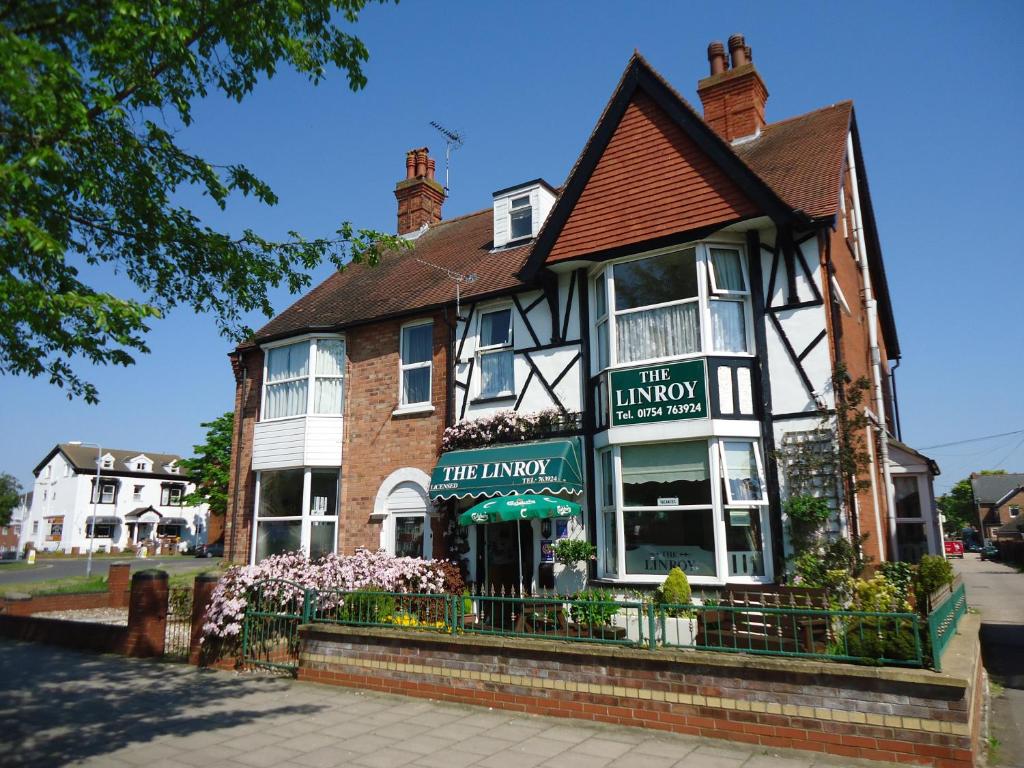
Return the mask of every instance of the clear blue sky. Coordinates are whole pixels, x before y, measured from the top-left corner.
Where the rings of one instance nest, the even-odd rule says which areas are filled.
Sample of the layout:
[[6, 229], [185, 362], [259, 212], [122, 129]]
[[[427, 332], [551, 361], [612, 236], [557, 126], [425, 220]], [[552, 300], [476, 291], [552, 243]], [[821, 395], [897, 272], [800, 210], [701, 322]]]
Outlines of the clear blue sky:
[[[463, 132], [467, 143], [454, 155], [448, 217], [489, 206], [491, 191], [540, 176], [557, 185], [563, 182], [635, 47], [694, 104], [696, 81], [707, 73], [707, 42], [743, 32], [769, 90], [768, 119], [778, 120], [847, 98], [855, 101], [904, 358], [897, 375], [905, 440], [923, 446], [1024, 428], [1024, 256], [1019, 228], [1019, 188], [1024, 169], [1019, 143], [1024, 121], [1021, 99], [1024, 3], [836, 3], [439, 3], [405, 0], [401, 5], [369, 8], [355, 29], [371, 50], [367, 89], [354, 95], [339, 74], [317, 87], [287, 72], [264, 84], [240, 106], [216, 96], [196, 106], [196, 124], [182, 135], [184, 145], [217, 163], [244, 162], [271, 184], [281, 201], [269, 210], [239, 198], [222, 214], [197, 201], [210, 224], [236, 232], [247, 226], [274, 238], [293, 228], [310, 236], [329, 235], [341, 220], [390, 232], [395, 227], [394, 183], [404, 176], [404, 151], [427, 144], [438, 158], [444, 146], [428, 123], [433, 119]], [[233, 381], [226, 355], [232, 345], [218, 335], [211, 318], [181, 309], [153, 326], [150, 354], [131, 367], [87, 370], [102, 394], [100, 406], [68, 401], [44, 380], [0, 378], [0, 466], [30, 486], [34, 466], [55, 442], [78, 439], [115, 447], [186, 453], [203, 434], [198, 424], [232, 407]], [[1024, 471], [1024, 435], [932, 451], [941, 466], [940, 491], [978, 467]], [[279, 311], [293, 300], [282, 291], [274, 297]]]

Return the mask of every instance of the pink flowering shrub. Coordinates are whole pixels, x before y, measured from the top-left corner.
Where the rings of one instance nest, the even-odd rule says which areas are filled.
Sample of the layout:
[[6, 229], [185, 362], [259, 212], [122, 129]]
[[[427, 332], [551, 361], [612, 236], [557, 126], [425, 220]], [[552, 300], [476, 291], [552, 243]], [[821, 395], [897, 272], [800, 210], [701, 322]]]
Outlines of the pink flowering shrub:
[[511, 410], [503, 410], [489, 416], [474, 420], [461, 422], [445, 429], [442, 439], [442, 451], [481, 447], [494, 444], [519, 442], [541, 438], [553, 433], [569, 431], [573, 429], [579, 414], [572, 412], [564, 413], [556, 408], [551, 408], [531, 414], [520, 414]]
[[304, 589], [316, 590], [319, 609], [334, 608], [341, 604], [345, 592], [369, 588], [390, 592], [429, 593], [444, 592], [447, 561], [392, 556], [383, 550], [373, 552], [361, 548], [355, 554], [346, 556], [330, 555], [312, 563], [301, 551], [271, 556], [254, 565], [231, 567], [221, 579], [213, 592], [203, 628], [203, 640], [214, 638], [230, 644], [240, 640], [243, 619], [252, 588], [261, 581], [260, 598], [263, 605], [290, 612], [301, 612]]

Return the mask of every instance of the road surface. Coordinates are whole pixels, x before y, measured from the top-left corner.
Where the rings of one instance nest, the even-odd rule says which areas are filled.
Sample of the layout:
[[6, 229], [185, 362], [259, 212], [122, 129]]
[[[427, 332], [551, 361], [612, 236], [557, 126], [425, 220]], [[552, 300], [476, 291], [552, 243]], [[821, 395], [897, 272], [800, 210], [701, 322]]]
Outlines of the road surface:
[[1001, 695], [992, 699], [991, 734], [1000, 743], [995, 752], [999, 768], [1024, 768], [1024, 575], [1012, 567], [995, 562], [980, 560], [979, 555], [968, 553], [962, 561], [953, 560], [954, 567], [963, 577], [967, 592], [968, 606], [981, 612], [981, 639], [985, 666], [992, 681], [1005, 688]]

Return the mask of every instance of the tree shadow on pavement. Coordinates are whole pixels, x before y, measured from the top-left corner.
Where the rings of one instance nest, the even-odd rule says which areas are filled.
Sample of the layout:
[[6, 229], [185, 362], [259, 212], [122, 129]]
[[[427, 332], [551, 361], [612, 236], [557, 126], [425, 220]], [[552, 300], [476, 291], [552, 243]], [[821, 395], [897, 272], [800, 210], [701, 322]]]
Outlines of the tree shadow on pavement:
[[254, 723], [262, 718], [312, 715], [320, 708], [300, 701], [285, 703], [292, 688], [289, 681], [267, 676], [222, 674], [185, 665], [76, 652], [48, 646], [0, 640], [0, 682], [5, 690], [0, 700], [0, 761], [5, 766], [55, 766], [108, 754], [127, 747], [142, 747], [163, 736], [188, 736], [204, 731], [222, 731]]

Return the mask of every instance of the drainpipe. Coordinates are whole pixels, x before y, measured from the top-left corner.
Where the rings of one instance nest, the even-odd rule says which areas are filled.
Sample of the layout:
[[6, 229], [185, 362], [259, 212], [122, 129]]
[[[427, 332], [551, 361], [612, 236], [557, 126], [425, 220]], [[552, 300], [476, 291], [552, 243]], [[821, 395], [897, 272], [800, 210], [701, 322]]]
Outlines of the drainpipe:
[[893, 484], [889, 465], [888, 432], [882, 383], [880, 351], [878, 340], [877, 302], [874, 297], [863, 232], [857, 171], [852, 135], [847, 136], [847, 151], [849, 160], [854, 212], [854, 237], [862, 274], [864, 301], [866, 307], [871, 365], [872, 383], [879, 437], [879, 459], [882, 469], [887, 510], [888, 541], [886, 556], [896, 551], [896, 536], [894, 510], [895, 504]]

